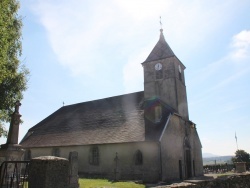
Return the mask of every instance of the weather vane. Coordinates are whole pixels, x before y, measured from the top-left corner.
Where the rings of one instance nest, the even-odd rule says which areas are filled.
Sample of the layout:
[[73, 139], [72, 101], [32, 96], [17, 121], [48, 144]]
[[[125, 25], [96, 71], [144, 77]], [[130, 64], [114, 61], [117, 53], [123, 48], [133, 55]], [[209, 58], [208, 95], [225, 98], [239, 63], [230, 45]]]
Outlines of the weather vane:
[[162, 27], [161, 16], [160, 17], [160, 24], [162, 30]]

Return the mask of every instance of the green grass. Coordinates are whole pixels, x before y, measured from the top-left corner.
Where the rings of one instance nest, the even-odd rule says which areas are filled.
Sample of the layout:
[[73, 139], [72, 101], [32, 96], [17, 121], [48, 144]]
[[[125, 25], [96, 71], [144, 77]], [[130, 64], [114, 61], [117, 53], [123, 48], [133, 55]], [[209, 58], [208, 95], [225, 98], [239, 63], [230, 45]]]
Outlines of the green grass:
[[236, 174], [232, 172], [225, 172], [227, 173], [218, 174], [214, 175], [219, 178], [225, 177]]
[[141, 184], [137, 184], [133, 182], [111, 182], [105, 179], [85, 179], [79, 178], [79, 180], [80, 188], [145, 188], [145, 186]]

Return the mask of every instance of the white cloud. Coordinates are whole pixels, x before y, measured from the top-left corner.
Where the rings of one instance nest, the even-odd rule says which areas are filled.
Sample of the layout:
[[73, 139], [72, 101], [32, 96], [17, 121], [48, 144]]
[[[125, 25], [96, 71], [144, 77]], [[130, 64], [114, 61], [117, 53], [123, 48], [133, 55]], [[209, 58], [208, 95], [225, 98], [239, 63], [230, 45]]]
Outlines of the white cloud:
[[[197, 71], [199, 79], [195, 79], [199, 82], [202, 82], [207, 79], [211, 78], [214, 74], [216, 74], [227, 67], [237, 67], [237, 64], [233, 64], [236, 62], [246, 62], [246, 59], [250, 58], [250, 30], [248, 31], [244, 30], [239, 33], [233, 36], [231, 40], [232, 41], [230, 45], [232, 48], [232, 50], [228, 52], [225, 56], [214, 62], [209, 64], [205, 67], [200, 70]], [[245, 74], [249, 71], [250, 66], [246, 67], [243, 70], [241, 65], [238, 65], [238, 68], [234, 70], [238, 72], [233, 75], [229, 77], [224, 81], [217, 85], [224, 85], [229, 82], [236, 79]]]
[[237, 59], [241, 59], [245, 58], [250, 57], [250, 30], [244, 30], [242, 31], [233, 37], [233, 40], [231, 45], [233, 48], [233, 52], [231, 54], [232, 58]]
[[[81, 73], [90, 75], [101, 62], [98, 56], [98, 49], [105, 37], [102, 33], [106, 33], [112, 22], [112, 13], [114, 13], [111, 7], [100, 2], [96, 6], [90, 7], [91, 5], [86, 2], [72, 1], [50, 2], [52, 1], [40, 1], [38, 4], [34, 5], [34, 9], [46, 31], [53, 50], [61, 64], [70, 69], [73, 74], [77, 75]], [[87, 10], [91, 7], [91, 11]]]
[[[133, 38], [144, 31], [144, 36], [147, 30], [149, 35], [151, 27], [159, 28], [159, 16], [162, 15], [163, 20], [163, 27], [174, 34], [178, 41], [188, 40], [183, 35], [183, 30], [188, 35], [199, 41], [199, 38], [205, 35], [194, 36], [193, 31], [189, 29], [199, 24], [200, 31], [208, 32], [207, 25], [212, 29], [211, 25], [202, 21], [211, 15], [202, 14], [205, 8], [195, 1], [180, 5], [179, 2], [159, 0], [155, 1], [148, 0], [144, 0], [96, 1], [54, 1], [44, 0], [34, 4], [34, 11], [38, 16], [47, 33], [51, 46], [59, 61], [63, 65], [69, 68], [75, 74], [85, 73], [90, 75], [93, 72], [100, 61], [96, 56], [101, 53], [99, 48], [104, 43], [116, 43], [117, 45], [129, 38], [131, 42], [135, 40]], [[169, 24], [164, 23], [164, 20], [167, 20]], [[168, 29], [167, 25], [172, 25]], [[193, 18], [199, 18], [198, 21]], [[110, 46], [104, 46], [107, 48]]]

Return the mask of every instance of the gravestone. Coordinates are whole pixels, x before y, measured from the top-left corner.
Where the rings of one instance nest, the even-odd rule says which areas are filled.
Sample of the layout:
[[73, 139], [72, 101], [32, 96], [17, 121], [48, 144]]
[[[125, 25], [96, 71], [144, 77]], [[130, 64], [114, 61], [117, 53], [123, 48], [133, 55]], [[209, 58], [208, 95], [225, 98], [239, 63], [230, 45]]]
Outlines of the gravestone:
[[78, 177], [79, 179], [78, 174], [78, 152], [74, 151], [69, 153], [69, 180], [70, 188], [79, 188]]
[[246, 162], [235, 162], [236, 172], [239, 173], [246, 172]]
[[30, 164], [29, 175], [29, 188], [69, 188], [69, 160], [63, 158], [52, 156], [40, 156], [42, 157], [37, 157], [32, 159]]

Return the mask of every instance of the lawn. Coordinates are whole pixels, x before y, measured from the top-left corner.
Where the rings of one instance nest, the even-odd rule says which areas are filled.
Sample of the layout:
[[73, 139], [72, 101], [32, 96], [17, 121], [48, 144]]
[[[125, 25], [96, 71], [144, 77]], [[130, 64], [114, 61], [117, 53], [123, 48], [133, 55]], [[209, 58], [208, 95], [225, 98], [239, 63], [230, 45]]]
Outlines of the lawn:
[[133, 182], [111, 182], [105, 179], [85, 179], [79, 178], [79, 180], [80, 188], [145, 188], [145, 186], [141, 184], [137, 184]]

